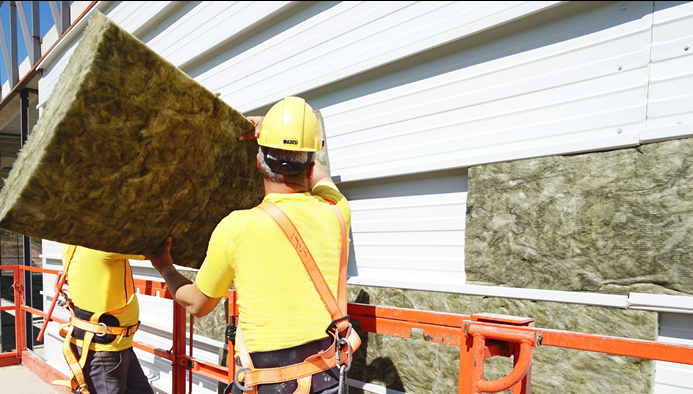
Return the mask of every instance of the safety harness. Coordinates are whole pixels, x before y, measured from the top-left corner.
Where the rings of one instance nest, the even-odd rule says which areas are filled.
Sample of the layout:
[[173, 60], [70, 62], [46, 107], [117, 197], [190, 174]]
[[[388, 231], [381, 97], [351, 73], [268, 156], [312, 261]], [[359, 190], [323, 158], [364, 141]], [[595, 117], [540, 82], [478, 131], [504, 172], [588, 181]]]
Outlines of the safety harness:
[[[68, 251], [68, 260], [63, 273], [58, 275], [55, 286], [56, 296], [62, 296], [63, 300], [59, 303], [60, 307], [67, 308], [70, 312], [71, 317], [68, 323], [64, 323], [59, 326], [59, 334], [65, 338], [63, 345], [63, 352], [70, 370], [70, 380], [54, 380], [53, 384], [68, 386], [75, 392], [83, 394], [89, 394], [83, 372], [91, 342], [110, 343], [117, 340], [117, 344], [125, 337], [133, 335], [139, 327], [139, 321], [134, 325], [124, 327], [108, 325], [102, 318], [111, 318], [109, 322], [117, 321], [114, 315], [123, 312], [135, 297], [134, 284], [126, 280], [126, 293], [127, 301], [124, 307], [112, 311], [95, 313], [82, 310], [74, 306], [69, 296], [62, 287], [67, 277], [68, 271], [76, 250], [76, 246], [70, 245]], [[78, 337], [83, 333], [83, 338], [81, 358], [77, 356], [71, 346], [71, 338]], [[126, 276], [131, 276], [130, 265], [126, 264]], [[77, 317], [91, 315], [88, 319]]]
[[346, 380], [346, 372], [350, 369], [353, 352], [362, 344], [359, 336], [352, 327], [347, 314], [346, 289], [347, 254], [348, 254], [346, 228], [343, 216], [335, 204], [331, 204], [340, 224], [341, 238], [341, 251], [337, 299], [336, 300], [305, 243], [290, 219], [274, 204], [266, 201], [257, 206], [275, 220], [295, 249], [303, 263], [316, 289], [333, 320], [326, 331], [332, 338], [332, 343], [329, 348], [307, 358], [303, 362], [286, 366], [271, 368], [255, 368], [245, 345], [240, 327], [236, 341], [242, 368], [237, 370], [233, 384], [246, 393], [257, 394], [257, 385], [278, 383], [296, 380], [299, 385], [293, 394], [309, 394], [313, 375], [339, 366], [340, 372], [339, 393], [341, 393]]

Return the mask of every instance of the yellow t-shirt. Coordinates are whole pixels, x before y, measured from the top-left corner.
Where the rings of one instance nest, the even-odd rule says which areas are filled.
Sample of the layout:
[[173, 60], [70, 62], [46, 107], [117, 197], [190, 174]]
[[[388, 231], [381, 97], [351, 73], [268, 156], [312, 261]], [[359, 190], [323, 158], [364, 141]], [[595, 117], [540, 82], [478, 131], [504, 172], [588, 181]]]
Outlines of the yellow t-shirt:
[[[237, 292], [240, 324], [248, 352], [276, 350], [295, 346], [326, 337], [325, 331], [332, 320], [297, 253], [275, 221], [266, 213], [258, 208], [233, 212], [218, 224], [211, 237], [206, 257], [196, 278], [195, 284], [207, 297], [222, 297], [232, 284]], [[263, 199], [275, 204], [289, 217], [301, 235], [335, 297], [337, 292], [341, 246], [341, 237], [339, 221], [326, 199], [336, 203], [343, 215], [348, 233], [350, 222], [350, 210], [347, 200], [332, 183], [321, 182], [309, 193], [281, 194], [269, 194]]]
[[[134, 293], [134, 284], [128, 259], [143, 260], [145, 256], [137, 255], [124, 255], [99, 251], [78, 246], [71, 261], [67, 277], [70, 298], [76, 307], [91, 312], [104, 312], [113, 311], [124, 307], [130, 295]], [[136, 295], [132, 301], [122, 313], [113, 315], [119, 320], [121, 326], [129, 326], [137, 323], [139, 316], [139, 307]], [[90, 349], [98, 351], [118, 351], [126, 349], [132, 346], [134, 336], [122, 338], [119, 344], [115, 341], [110, 344], [91, 344]], [[63, 267], [67, 266], [69, 245], [63, 245]], [[82, 347], [82, 341], [73, 338], [73, 342]]]

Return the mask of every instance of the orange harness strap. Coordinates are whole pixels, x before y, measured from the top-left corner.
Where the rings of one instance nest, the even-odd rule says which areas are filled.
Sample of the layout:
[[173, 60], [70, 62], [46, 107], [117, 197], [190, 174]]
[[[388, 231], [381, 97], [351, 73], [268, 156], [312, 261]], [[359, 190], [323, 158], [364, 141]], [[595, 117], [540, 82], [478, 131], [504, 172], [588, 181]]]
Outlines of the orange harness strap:
[[[258, 206], [274, 219], [285, 234], [295, 249], [303, 263], [313, 283], [325, 306], [332, 316], [333, 320], [346, 315], [346, 302], [344, 302], [344, 309], [340, 308], [336, 301], [316, 263], [302, 238], [293, 224], [287, 216], [275, 205], [269, 202], [264, 202]], [[333, 206], [339, 213], [338, 221], [343, 222], [343, 219], [337, 207]], [[342, 230], [342, 238], [344, 238], [344, 232], [340, 225], [340, 230]], [[339, 285], [341, 286], [341, 276]]]
[[[351, 359], [352, 354], [360, 346], [361, 341], [355, 331], [351, 329], [346, 313], [346, 284], [347, 258], [348, 254], [346, 228], [342, 214], [336, 206], [332, 206], [340, 225], [341, 239], [341, 250], [337, 300], [333, 295], [305, 243], [293, 224], [287, 216], [274, 204], [267, 202], [263, 202], [258, 207], [270, 215], [277, 223], [294, 247], [302, 261], [316, 289], [333, 320], [335, 327], [334, 332], [328, 332], [333, 338], [333, 343], [329, 348], [315, 355], [309, 357], [302, 362], [288, 366], [272, 368], [254, 368], [249, 354], [245, 346], [240, 325], [238, 332], [237, 344], [241, 362], [243, 368], [236, 373], [236, 381], [243, 381], [246, 386], [241, 389], [250, 394], [257, 394], [257, 385], [278, 383], [293, 380], [298, 380], [298, 387], [294, 394], [309, 394], [312, 376], [319, 373], [343, 364], [340, 360]], [[341, 336], [341, 341], [348, 342], [348, 346], [344, 346], [339, 350]], [[238, 377], [243, 372], [243, 378]]]

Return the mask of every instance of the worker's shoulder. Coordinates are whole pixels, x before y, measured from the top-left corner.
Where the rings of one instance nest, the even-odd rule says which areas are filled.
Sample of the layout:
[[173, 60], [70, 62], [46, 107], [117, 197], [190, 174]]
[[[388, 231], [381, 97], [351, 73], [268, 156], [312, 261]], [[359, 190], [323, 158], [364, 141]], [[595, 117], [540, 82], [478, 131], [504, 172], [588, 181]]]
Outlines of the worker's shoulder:
[[249, 209], [241, 209], [230, 212], [227, 216], [222, 219], [218, 225], [218, 227], [224, 227], [229, 226], [233, 227], [242, 225], [253, 222], [261, 212], [254, 207]]
[[313, 187], [311, 195], [318, 196], [324, 199], [334, 201], [332, 202], [337, 202], [343, 200], [347, 200], [335, 184], [330, 181], [322, 181], [317, 184]]

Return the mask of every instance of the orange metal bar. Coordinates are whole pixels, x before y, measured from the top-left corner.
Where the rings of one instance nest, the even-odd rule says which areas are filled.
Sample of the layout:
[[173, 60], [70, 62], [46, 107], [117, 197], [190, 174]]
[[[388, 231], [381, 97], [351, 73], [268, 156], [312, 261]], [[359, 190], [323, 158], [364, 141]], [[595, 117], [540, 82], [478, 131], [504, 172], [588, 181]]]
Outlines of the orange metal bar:
[[185, 309], [179, 304], [175, 302], [173, 304], [174, 311], [173, 322], [173, 345], [171, 351], [174, 357], [174, 361], [172, 363], [172, 393], [184, 393], [186, 380], [185, 371], [189, 367], [185, 355], [185, 346], [186, 348], [185, 337], [186, 330]]
[[228, 368], [200, 360], [190, 357], [181, 357], [191, 370], [191, 371], [229, 385], [234, 380], [228, 376]]
[[8, 352], [0, 354], [0, 367], [15, 365], [17, 365], [21, 363], [21, 361], [18, 357], [16, 351], [14, 352]]
[[133, 346], [137, 348], [165, 359], [173, 363], [174, 359], [173, 354], [169, 351], [164, 350], [160, 348], [154, 347], [145, 343], [137, 341], [133, 341]]
[[157, 297], [169, 299], [173, 299], [171, 295], [168, 291], [168, 289], [165, 283], [145, 280], [135, 279], [134, 281], [136, 292], [140, 294]]
[[[425, 341], [460, 346], [460, 366], [459, 393], [474, 393], [503, 390], [513, 386], [513, 394], [529, 394], [529, 380], [533, 347], [540, 344], [558, 347], [689, 364], [693, 364], [693, 347], [689, 346], [554, 330], [535, 328], [531, 319], [494, 315], [461, 315], [358, 304], [348, 304], [348, 312], [364, 331], [409, 338], [413, 328], [423, 329]], [[185, 371], [191, 371], [227, 384], [232, 381], [235, 372], [233, 344], [229, 341], [229, 368], [204, 362], [185, 354], [185, 310], [174, 302], [173, 348], [167, 351], [136, 341], [135, 346], [155, 355], [171, 361], [173, 369], [173, 393], [182, 393], [185, 386]], [[24, 311], [46, 317], [43, 312], [23, 304], [23, 284], [19, 277], [21, 271], [26, 270], [54, 274], [58, 271], [21, 266], [4, 266], [3, 269], [13, 269], [15, 300], [19, 301], [12, 307], [0, 307], [1, 311], [15, 308], [16, 316], [17, 351], [0, 355], [0, 366], [23, 362], [22, 353], [26, 343], [22, 316]], [[507, 377], [491, 382], [483, 381], [483, 359], [498, 355], [505, 356], [514, 355], [514, 369]], [[138, 293], [172, 299], [164, 282], [134, 280]], [[225, 295], [229, 300], [229, 322], [236, 323], [238, 314], [235, 292], [230, 291]]]
[[[471, 371], [473, 371], [475, 367], [474, 356], [474, 348], [473, 337], [469, 336], [470, 337], [463, 337], [464, 341], [460, 346], [459, 378], [458, 383], [458, 393], [467, 394], [472, 392], [472, 375]], [[482, 377], [483, 375], [483, 368], [482, 370]]]
[[[194, 316], [190, 313], [189, 320], [189, 343], [188, 347], [189, 351], [189, 359], [193, 358], [193, 331]], [[193, 378], [192, 374], [193, 370], [189, 368], [188, 373], [188, 394], [192, 394], [192, 384]]]
[[[527, 368], [526, 374], [524, 378], [517, 384], [513, 388], [512, 394], [530, 394], [531, 382], [531, 368]], [[513, 367], [514, 369], [517, 365], [521, 355], [521, 347], [516, 345], [513, 348]]]
[[40, 272], [41, 273], [55, 274], [59, 272], [55, 270], [36, 267], [19, 265], [15, 265], [14, 267], [16, 267], [22, 271]]
[[32, 313], [32, 314], [40, 316], [45, 318], [48, 315], [44, 312], [39, 310], [32, 307], [27, 306], [23, 304], [22, 304], [20, 308], [23, 311]]
[[[516, 385], [524, 379], [531, 366], [534, 347], [538, 345], [540, 336], [539, 332], [528, 332], [513, 330], [513, 327], [499, 327], [479, 325], [475, 323], [467, 323], [464, 330], [467, 335], [473, 337], [472, 356], [473, 361], [469, 392], [475, 394], [483, 392], [497, 392], [506, 390]], [[486, 338], [505, 341], [519, 344], [520, 350], [513, 369], [507, 376], [495, 381], [483, 381], [483, 363], [489, 348], [486, 345]], [[461, 388], [461, 392], [466, 392]]]
[[15, 306], [15, 331], [16, 353], [17, 357], [21, 362], [22, 356], [22, 352], [26, 345], [24, 326], [25, 328], [24, 319], [24, 314], [20, 311], [24, 301], [24, 287], [23, 278], [20, 273], [20, 269], [14, 269], [14, 281], [13, 285]]
[[[54, 286], [54, 296], [48, 311], [47, 316], [52, 316], [52, 314], [59, 298], [60, 298], [60, 292], [66, 281], [66, 275], [62, 272], [57, 272], [56, 282]], [[37, 340], [41, 340], [50, 321], [50, 319], [46, 318], [38, 335]]]
[[693, 346], [680, 345], [624, 338], [577, 333], [554, 330], [542, 330], [543, 341], [542, 345], [590, 351], [617, 355], [672, 362], [693, 365]]

